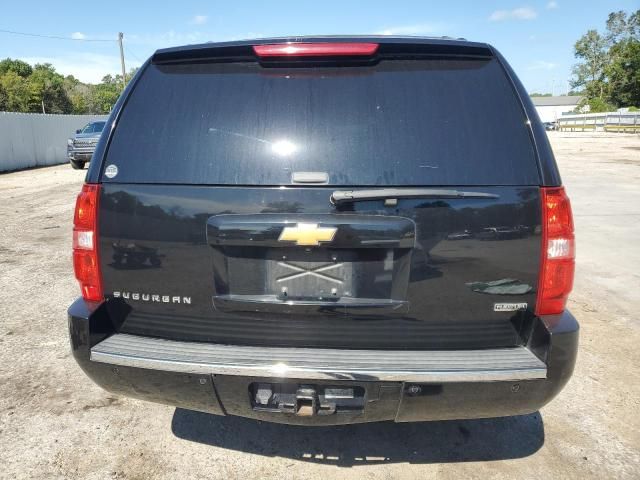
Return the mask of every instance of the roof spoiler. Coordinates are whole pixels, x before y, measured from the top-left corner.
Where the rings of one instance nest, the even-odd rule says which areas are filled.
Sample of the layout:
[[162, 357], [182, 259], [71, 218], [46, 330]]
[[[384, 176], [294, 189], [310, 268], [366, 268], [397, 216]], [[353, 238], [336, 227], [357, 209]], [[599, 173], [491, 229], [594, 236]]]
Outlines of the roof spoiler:
[[[430, 56], [490, 58], [494, 56], [491, 47], [487, 44], [471, 42], [460, 39], [438, 38], [397, 37], [295, 37], [240, 41], [236, 42], [209, 43], [157, 50], [152, 57], [152, 63], [156, 64], [179, 63], [197, 61], [259, 61], [265, 59], [256, 54], [256, 47], [281, 45], [312, 44], [336, 44], [343, 45], [351, 43], [362, 45], [366, 43], [379, 45], [377, 49], [372, 53], [371, 58], [416, 57]], [[299, 60], [309, 60], [308, 56], [300, 55]], [[328, 53], [326, 57], [333, 57]]]

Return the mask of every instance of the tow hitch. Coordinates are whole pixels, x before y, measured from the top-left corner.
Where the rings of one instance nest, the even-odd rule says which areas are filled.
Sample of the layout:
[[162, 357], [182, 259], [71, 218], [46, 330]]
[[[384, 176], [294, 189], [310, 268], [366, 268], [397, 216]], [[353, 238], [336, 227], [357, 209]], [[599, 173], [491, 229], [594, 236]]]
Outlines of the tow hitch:
[[[317, 397], [316, 392], [314, 388], [306, 387], [302, 387], [297, 390], [296, 399], [295, 414], [302, 416], [314, 416], [317, 410]], [[335, 405], [334, 408], [335, 411]]]
[[365, 399], [364, 390], [360, 387], [343, 387], [288, 384], [280, 384], [256, 383], [250, 385], [250, 393], [254, 411], [276, 412], [306, 417], [318, 415], [330, 415], [338, 413], [356, 413], [364, 409]]

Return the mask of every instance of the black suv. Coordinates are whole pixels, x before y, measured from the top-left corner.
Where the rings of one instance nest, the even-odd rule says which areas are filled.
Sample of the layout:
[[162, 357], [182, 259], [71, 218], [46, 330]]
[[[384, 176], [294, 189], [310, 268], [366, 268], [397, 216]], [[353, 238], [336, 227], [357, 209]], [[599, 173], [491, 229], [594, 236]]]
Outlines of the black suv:
[[[199, 45], [159, 50], [145, 63], [116, 104], [96, 150], [77, 203], [74, 224], [74, 268], [83, 295], [68, 310], [74, 358], [95, 382], [112, 392], [201, 411], [278, 422], [314, 425], [393, 420], [398, 422], [516, 415], [536, 411], [561, 391], [574, 370], [579, 324], [565, 308], [574, 273], [574, 235], [571, 211], [545, 131], [526, 92], [501, 55], [488, 44], [446, 39], [375, 37], [299, 37]], [[490, 228], [517, 234], [485, 235]]]

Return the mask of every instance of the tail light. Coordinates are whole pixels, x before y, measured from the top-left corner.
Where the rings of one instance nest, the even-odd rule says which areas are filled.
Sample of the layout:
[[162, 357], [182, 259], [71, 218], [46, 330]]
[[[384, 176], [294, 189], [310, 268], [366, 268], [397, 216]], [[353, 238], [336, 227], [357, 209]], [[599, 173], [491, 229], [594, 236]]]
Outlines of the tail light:
[[536, 310], [536, 315], [544, 315], [561, 313], [565, 308], [569, 294], [572, 290], [575, 266], [575, 247], [574, 228], [570, 203], [563, 187], [543, 188], [541, 189], [542, 211], [542, 250]]
[[378, 50], [378, 43], [360, 43], [344, 42], [342, 43], [290, 43], [272, 44], [254, 45], [253, 49], [256, 55], [260, 57], [288, 57], [333, 56], [363, 56], [372, 55]]
[[85, 184], [77, 198], [74, 217], [73, 240], [73, 263], [76, 278], [79, 282], [83, 298], [88, 301], [99, 302], [103, 300], [102, 279], [99, 264], [97, 218], [100, 186], [93, 184]]

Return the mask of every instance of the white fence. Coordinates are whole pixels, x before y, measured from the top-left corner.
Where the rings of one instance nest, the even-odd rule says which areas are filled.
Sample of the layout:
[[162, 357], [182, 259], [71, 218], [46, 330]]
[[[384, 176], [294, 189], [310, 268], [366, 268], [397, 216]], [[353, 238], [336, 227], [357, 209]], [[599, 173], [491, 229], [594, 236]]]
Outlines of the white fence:
[[66, 162], [67, 139], [73, 135], [76, 129], [82, 128], [85, 124], [93, 120], [106, 119], [106, 116], [92, 115], [62, 115], [0, 112], [0, 171], [6, 171], [39, 166], [59, 164]]
[[581, 114], [564, 115], [558, 118], [558, 129], [568, 131], [597, 131], [627, 132], [629, 133], [640, 132], [640, 112], [607, 112], [605, 113]]

